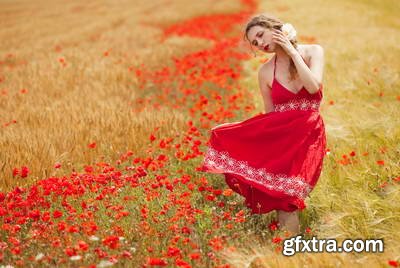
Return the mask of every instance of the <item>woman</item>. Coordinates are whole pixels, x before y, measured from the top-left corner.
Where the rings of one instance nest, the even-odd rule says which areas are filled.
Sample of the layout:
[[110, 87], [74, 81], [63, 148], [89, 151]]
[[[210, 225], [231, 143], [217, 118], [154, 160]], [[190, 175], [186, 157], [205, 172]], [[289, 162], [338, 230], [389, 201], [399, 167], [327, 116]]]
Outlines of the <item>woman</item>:
[[245, 36], [251, 45], [266, 53], [274, 53], [273, 57], [259, 68], [258, 81], [266, 112], [240, 122], [222, 124], [212, 129], [201, 171], [224, 174], [226, 183], [235, 191], [245, 197], [245, 202], [253, 213], [262, 214], [277, 210], [280, 226], [295, 234], [300, 234], [300, 228], [298, 211], [305, 207], [304, 200], [315, 186], [321, 173], [326, 146], [325, 126], [319, 111], [320, 103], [322, 99], [322, 80], [324, 60], [323, 48], [319, 45], [297, 45], [295, 29], [291, 25], [271, 16], [262, 14], [253, 17], [246, 25]]

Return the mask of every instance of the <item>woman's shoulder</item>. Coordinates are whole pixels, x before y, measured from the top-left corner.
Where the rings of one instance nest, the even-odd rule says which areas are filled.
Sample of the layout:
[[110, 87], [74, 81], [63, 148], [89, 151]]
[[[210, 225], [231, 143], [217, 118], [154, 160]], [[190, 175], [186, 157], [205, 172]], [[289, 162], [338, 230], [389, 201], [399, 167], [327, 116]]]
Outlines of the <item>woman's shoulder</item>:
[[302, 54], [303, 55], [304, 55], [308, 61], [312, 58], [319, 55], [319, 54], [323, 53], [323, 48], [321, 45], [317, 44], [305, 44], [303, 45], [299, 45], [300, 50], [301, 48]]
[[261, 65], [259, 68], [259, 71], [267, 71], [270, 67], [271, 69], [272, 63], [273, 65], [273, 60], [275, 56], [274, 54], [272, 57], [271, 57], [262, 64]]
[[[270, 81], [272, 80], [273, 64], [275, 63], [273, 63], [275, 55], [271, 57], [266, 61], [259, 67], [258, 72], [259, 79], [261, 79], [264, 81]], [[268, 86], [271, 87], [272, 82], [267, 82]]]
[[272, 70], [274, 65], [274, 60], [276, 56], [275, 54], [268, 59], [262, 64], [261, 65], [259, 68], [259, 72], [268, 72]]

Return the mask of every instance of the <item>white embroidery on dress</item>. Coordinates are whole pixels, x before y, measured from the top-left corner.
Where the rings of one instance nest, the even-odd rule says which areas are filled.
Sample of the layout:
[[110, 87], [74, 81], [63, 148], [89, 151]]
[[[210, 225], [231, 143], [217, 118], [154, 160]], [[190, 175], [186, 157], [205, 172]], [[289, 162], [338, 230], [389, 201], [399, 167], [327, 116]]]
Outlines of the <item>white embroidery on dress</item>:
[[281, 112], [291, 110], [318, 110], [320, 105], [320, 101], [316, 100], [309, 100], [305, 98], [301, 98], [303, 99], [293, 99], [285, 103], [275, 104], [274, 107], [274, 111]]
[[242, 176], [269, 189], [272, 189], [276, 191], [282, 191], [287, 194], [292, 196], [296, 196], [302, 199], [304, 199], [313, 188], [301, 177], [289, 177], [284, 174], [278, 174], [268, 173], [265, 168], [255, 168], [250, 166], [247, 161], [237, 160], [229, 156], [227, 152], [223, 151], [223, 152], [218, 151], [211, 147], [207, 147], [203, 165], [215, 169], [219, 169], [228, 172], [234, 173]]

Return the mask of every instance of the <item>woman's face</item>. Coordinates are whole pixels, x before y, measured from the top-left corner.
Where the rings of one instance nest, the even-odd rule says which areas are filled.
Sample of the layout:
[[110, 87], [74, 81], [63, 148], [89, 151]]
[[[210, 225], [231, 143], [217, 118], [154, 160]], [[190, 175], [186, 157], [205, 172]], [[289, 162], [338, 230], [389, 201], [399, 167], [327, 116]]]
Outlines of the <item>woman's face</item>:
[[275, 51], [276, 42], [273, 42], [272, 36], [272, 32], [271, 30], [261, 26], [257, 25], [256, 25], [252, 27], [251, 27], [247, 34], [247, 36], [252, 46], [256, 47], [260, 50], [266, 53], [271, 53]]

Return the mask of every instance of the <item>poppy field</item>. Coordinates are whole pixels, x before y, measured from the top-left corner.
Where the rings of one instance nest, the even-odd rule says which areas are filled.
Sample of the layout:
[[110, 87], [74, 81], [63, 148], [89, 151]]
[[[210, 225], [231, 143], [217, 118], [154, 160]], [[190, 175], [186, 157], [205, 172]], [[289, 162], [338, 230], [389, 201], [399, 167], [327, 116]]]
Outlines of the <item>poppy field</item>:
[[[399, 63], [400, 21], [395, 11], [396, 1], [341, 0], [329, 3], [322, 1], [301, 1], [209, 0], [190, 2], [181, 0], [131, 1], [40, 1], [33, 3], [26, 1], [0, 3], [0, 153], [0, 267], [355, 267], [400, 267], [400, 146], [400, 94]], [[320, 111], [326, 125], [328, 147], [320, 180], [300, 212], [301, 230], [305, 237], [345, 239], [384, 239], [384, 253], [299, 253], [291, 257], [282, 256], [283, 240], [292, 234], [280, 228], [275, 212], [253, 216], [240, 197], [226, 185], [222, 175], [200, 172], [211, 128], [222, 123], [240, 121], [265, 112], [257, 82], [257, 68], [273, 54], [252, 53], [242, 34], [249, 16], [267, 11], [296, 26], [299, 44], [321, 44], [325, 50], [324, 97]]]

